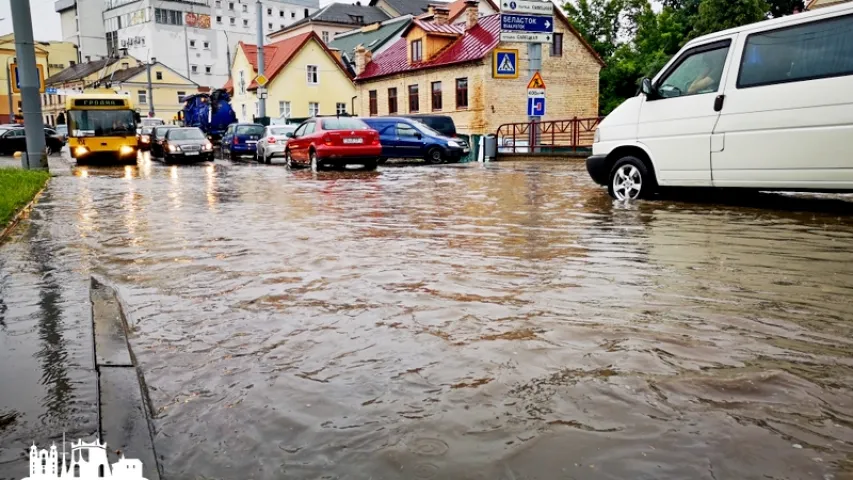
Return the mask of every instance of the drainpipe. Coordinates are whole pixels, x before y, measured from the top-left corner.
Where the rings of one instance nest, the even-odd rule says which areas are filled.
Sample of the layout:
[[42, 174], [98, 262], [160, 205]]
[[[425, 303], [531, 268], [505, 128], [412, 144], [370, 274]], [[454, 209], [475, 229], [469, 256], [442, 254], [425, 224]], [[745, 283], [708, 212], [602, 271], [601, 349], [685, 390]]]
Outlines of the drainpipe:
[[357, 96], [353, 96], [351, 100], [351, 115], [354, 116], [355, 116], [355, 112], [354, 103], [357, 98], [358, 98]]

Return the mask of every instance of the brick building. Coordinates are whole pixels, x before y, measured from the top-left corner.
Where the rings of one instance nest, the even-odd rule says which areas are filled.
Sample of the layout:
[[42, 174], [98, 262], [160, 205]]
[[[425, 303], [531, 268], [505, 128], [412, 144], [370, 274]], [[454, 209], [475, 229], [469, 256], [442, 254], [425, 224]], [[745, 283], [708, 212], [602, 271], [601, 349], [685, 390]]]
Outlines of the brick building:
[[[526, 121], [528, 49], [526, 44], [500, 43], [500, 15], [478, 16], [478, 1], [468, 0], [464, 14], [465, 22], [454, 24], [449, 21], [449, 10], [445, 7], [433, 6], [428, 14], [418, 17], [407, 27], [398, 41], [375, 57], [363, 47], [356, 48], [356, 73], [357, 114], [366, 115], [388, 115], [413, 113], [450, 115], [460, 133], [480, 135], [493, 132], [503, 123]], [[570, 25], [559, 9], [555, 9], [554, 43], [542, 47], [542, 73], [547, 89], [547, 109], [544, 120], [598, 116], [599, 72], [604, 62]], [[493, 78], [493, 51], [497, 48], [518, 50], [518, 78]]]

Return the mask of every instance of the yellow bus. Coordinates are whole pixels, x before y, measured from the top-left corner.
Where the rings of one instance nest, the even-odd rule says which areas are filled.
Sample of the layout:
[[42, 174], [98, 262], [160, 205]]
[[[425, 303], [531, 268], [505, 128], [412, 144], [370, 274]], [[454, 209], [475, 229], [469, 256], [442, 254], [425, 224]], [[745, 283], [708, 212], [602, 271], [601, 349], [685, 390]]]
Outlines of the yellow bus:
[[65, 104], [68, 126], [68, 144], [71, 155], [79, 164], [100, 159], [125, 163], [135, 163], [138, 149], [136, 133], [136, 125], [137, 115], [133, 109], [129, 97], [125, 95], [107, 94], [79, 94], [68, 96]]

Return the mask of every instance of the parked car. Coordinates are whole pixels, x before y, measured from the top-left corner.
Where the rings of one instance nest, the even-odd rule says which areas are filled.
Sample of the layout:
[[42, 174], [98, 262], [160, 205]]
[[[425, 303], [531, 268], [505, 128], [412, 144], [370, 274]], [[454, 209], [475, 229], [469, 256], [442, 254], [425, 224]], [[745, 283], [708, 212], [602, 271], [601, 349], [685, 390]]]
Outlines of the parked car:
[[375, 169], [382, 152], [382, 147], [378, 133], [361, 120], [349, 117], [323, 117], [306, 120], [291, 134], [286, 146], [285, 155], [287, 165], [292, 167], [297, 165], [310, 166], [314, 171], [331, 166], [362, 165], [367, 169]]
[[163, 158], [165, 153], [162, 147], [165, 136], [169, 129], [178, 127], [167, 125], [162, 125], [160, 126], [153, 127], [150, 136], [150, 142], [151, 156], [154, 157]]
[[256, 157], [259, 162], [266, 163], [270, 163], [272, 158], [277, 156], [284, 157], [285, 148], [288, 138], [287, 133], [291, 134], [296, 130], [297, 126], [291, 125], [273, 125], [265, 127], [261, 139], [256, 146]]
[[259, 124], [249, 123], [237, 123], [229, 126], [221, 139], [221, 152], [223, 157], [228, 156], [231, 160], [235, 160], [242, 155], [256, 155], [256, 146], [261, 137], [264, 133], [264, 126]]
[[768, 190], [853, 191], [853, 73], [853, 2], [838, 5], [742, 26], [693, 39], [652, 79], [643, 79], [639, 95], [625, 101], [603, 120], [596, 131], [592, 155], [587, 160], [587, 170], [594, 181], [607, 186], [610, 194], [621, 201], [651, 196], [658, 187], [730, 187]]
[[150, 117], [146, 117], [140, 119], [137, 130], [137, 134], [140, 134], [143, 127], [153, 127], [166, 125], [166, 123], [163, 119]]
[[[0, 155], [11, 155], [18, 151], [26, 151], [26, 142], [25, 129], [20, 127], [14, 128], [0, 127]], [[60, 136], [52, 129], [45, 128], [45, 144], [48, 154], [60, 151], [64, 144]]]
[[213, 145], [199, 128], [193, 127], [174, 127], [167, 130], [157, 150], [161, 149], [164, 153], [163, 157], [165, 162], [180, 160], [187, 161], [213, 161]]
[[140, 133], [137, 135], [139, 150], [149, 150], [151, 147], [151, 134], [154, 128], [150, 126], [144, 126], [140, 129]]
[[54, 127], [55, 131], [63, 137], [64, 141], [67, 141], [68, 134], [68, 130], [67, 125], [63, 124], [59, 124]]
[[451, 116], [441, 115], [419, 114], [415, 114], [413, 115], [404, 115], [405, 118], [409, 118], [415, 120], [424, 124], [436, 131], [449, 138], [454, 139], [457, 137], [457, 133], [454, 121]]
[[467, 144], [462, 144], [432, 129], [421, 122], [402, 117], [371, 117], [360, 119], [379, 133], [382, 146], [382, 157], [383, 161], [389, 158], [421, 158], [432, 164], [436, 164], [451, 161], [459, 161], [461, 157], [469, 152]]

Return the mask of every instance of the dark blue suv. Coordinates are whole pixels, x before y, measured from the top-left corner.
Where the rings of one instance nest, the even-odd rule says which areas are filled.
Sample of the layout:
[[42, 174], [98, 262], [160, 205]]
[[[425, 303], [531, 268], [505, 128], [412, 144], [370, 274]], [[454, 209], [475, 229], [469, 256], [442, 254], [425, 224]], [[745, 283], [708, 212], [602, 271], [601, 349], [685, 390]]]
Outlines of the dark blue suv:
[[242, 155], [250, 155], [254, 157], [256, 152], [256, 145], [263, 135], [264, 131], [264, 126], [260, 124], [246, 123], [237, 123], [229, 125], [221, 140], [221, 151], [223, 158], [227, 154], [231, 160], [235, 160]]
[[379, 133], [382, 147], [382, 161], [392, 158], [421, 158], [432, 164], [459, 161], [461, 157], [468, 154], [469, 150], [467, 143], [461, 139], [447, 137], [420, 122], [408, 118], [398, 117], [368, 117], [361, 119]]

